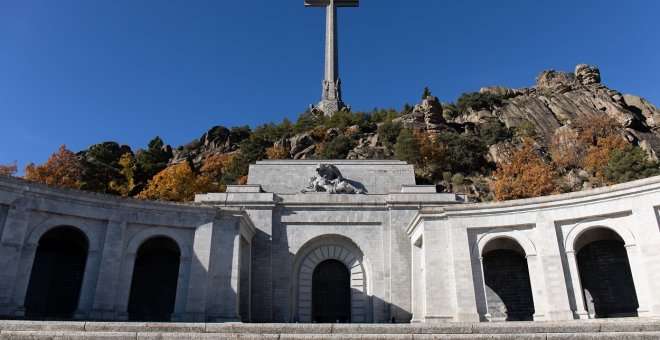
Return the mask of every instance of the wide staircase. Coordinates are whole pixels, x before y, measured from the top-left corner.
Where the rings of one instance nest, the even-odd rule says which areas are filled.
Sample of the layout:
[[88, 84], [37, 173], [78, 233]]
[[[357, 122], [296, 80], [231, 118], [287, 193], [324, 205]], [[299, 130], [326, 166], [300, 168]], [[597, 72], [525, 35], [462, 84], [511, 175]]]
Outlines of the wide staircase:
[[192, 339], [535, 339], [660, 339], [660, 319], [644, 319], [629, 318], [617, 319], [582, 320], [559, 322], [522, 322], [476, 323], [416, 324], [254, 324], [232, 323], [146, 323], [124, 322], [77, 322], [0, 320], [0, 339], [157, 339], [187, 340]]

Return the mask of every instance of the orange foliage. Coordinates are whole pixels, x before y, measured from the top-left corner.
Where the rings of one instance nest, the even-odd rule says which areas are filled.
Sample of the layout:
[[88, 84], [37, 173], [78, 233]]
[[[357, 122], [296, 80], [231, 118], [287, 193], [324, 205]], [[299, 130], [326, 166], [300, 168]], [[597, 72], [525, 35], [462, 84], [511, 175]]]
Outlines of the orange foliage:
[[0, 165], [0, 175], [12, 176], [13, 175], [18, 171], [17, 165], [15, 161], [14, 162], [12, 165]]
[[581, 143], [594, 145], [600, 137], [601, 138], [619, 134], [622, 129], [621, 125], [611, 117], [604, 114], [603, 115], [580, 118], [575, 120], [574, 125], [578, 132], [578, 139]]
[[208, 176], [203, 175], [197, 176], [192, 170], [190, 166], [186, 161], [169, 167], [156, 174], [152, 180], [150, 180], [144, 190], [137, 195], [137, 197], [151, 199], [186, 202], [193, 200], [195, 194], [220, 191], [220, 186]]
[[291, 157], [291, 156], [288, 149], [282, 146], [278, 146], [280, 147], [275, 147], [267, 148], [265, 151], [268, 159], [286, 159]]
[[604, 182], [604, 179], [602, 175], [602, 170], [608, 163], [609, 158], [613, 151], [622, 149], [629, 145], [627, 141], [621, 137], [616, 135], [609, 135], [609, 136], [598, 138], [596, 145], [592, 145], [587, 148], [586, 155], [581, 159], [581, 164], [584, 169], [594, 175], [597, 180]]
[[429, 173], [434, 173], [443, 167], [449, 164], [449, 156], [445, 145], [439, 141], [436, 135], [417, 129], [413, 130], [413, 136], [417, 139], [419, 146], [419, 162], [418, 166], [426, 172]]
[[56, 185], [68, 188], [79, 189], [81, 185], [82, 168], [75, 154], [71, 151], [67, 149], [65, 145], [59, 147], [58, 152], [52, 154], [50, 158], [43, 164], [37, 166], [33, 163], [28, 164], [23, 171], [25, 172], [24, 178], [29, 180], [36, 181], [48, 184]]
[[226, 161], [225, 155], [210, 155], [203, 160], [200, 169], [200, 174], [207, 176], [213, 179], [220, 179], [222, 172], [223, 167], [224, 169], [224, 164], [227, 160]]
[[246, 185], [248, 181], [248, 176], [246, 176], [248, 175], [244, 176], [238, 179], [236, 184], [239, 185]]
[[513, 152], [507, 162], [502, 164], [498, 164], [496, 172], [494, 174], [495, 180], [490, 184], [497, 201], [524, 198], [535, 197], [559, 193], [553, 182], [555, 174], [551, 166], [545, 163], [541, 158], [534, 154], [531, 140], [527, 139], [521, 149]]

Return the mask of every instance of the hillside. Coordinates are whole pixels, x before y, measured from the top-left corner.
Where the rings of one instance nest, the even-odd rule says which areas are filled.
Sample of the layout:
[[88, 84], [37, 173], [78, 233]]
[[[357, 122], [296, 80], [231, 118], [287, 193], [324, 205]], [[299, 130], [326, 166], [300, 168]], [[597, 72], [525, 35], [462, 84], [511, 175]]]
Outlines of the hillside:
[[[533, 87], [516, 89], [500, 86], [485, 87], [476, 92], [463, 94], [455, 103], [444, 103], [425, 88], [420, 103], [414, 106], [405, 105], [404, 110], [375, 110], [371, 112], [338, 112], [331, 116], [309, 111], [302, 114], [295, 123], [285, 120], [279, 124], [269, 123], [256, 128], [215, 126], [197, 139], [175, 148], [165, 147], [159, 137], [154, 139], [146, 150], [131, 151], [129, 147], [110, 142], [95, 145], [77, 155], [80, 165], [78, 186], [83, 189], [156, 199], [189, 200], [195, 192], [222, 190], [228, 184], [245, 182], [249, 164], [260, 159], [401, 159], [414, 164], [418, 183], [436, 184], [439, 191], [468, 194], [472, 201], [499, 200], [528, 197], [580, 190], [660, 174], [657, 155], [660, 150], [660, 111], [649, 102], [635, 95], [622, 94], [601, 83], [600, 72], [595, 66], [577, 65], [575, 72], [542, 71]], [[58, 184], [56, 180], [31, 175], [28, 170], [26, 178]]]

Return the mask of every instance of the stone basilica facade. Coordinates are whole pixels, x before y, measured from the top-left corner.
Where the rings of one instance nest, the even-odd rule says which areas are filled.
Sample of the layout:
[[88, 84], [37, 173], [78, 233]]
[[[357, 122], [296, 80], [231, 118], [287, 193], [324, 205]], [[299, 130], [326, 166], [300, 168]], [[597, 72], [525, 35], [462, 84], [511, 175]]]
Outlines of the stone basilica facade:
[[230, 186], [226, 193], [199, 194], [193, 204], [161, 203], [57, 188], [10, 177], [0, 177], [0, 314], [1, 318], [218, 322], [349, 322], [354, 323], [561, 320], [625, 316], [660, 317], [660, 177], [577, 193], [497, 203], [466, 204], [462, 196], [436, 192], [434, 186], [416, 186], [412, 166], [400, 161], [328, 161], [324, 167], [313, 161], [260, 161], [250, 167], [248, 185]]

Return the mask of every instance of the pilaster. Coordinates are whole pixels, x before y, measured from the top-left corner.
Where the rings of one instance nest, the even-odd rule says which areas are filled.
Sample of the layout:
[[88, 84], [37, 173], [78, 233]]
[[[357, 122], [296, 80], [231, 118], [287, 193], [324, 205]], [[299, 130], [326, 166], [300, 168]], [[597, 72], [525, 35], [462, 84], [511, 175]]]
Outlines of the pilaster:
[[93, 320], [116, 320], [117, 316], [115, 310], [115, 302], [120, 274], [121, 262], [123, 256], [125, 235], [127, 223], [124, 219], [119, 219], [115, 220], [108, 220], [99, 269], [98, 278], [91, 312], [89, 318]]
[[[23, 302], [13, 301], [20, 305], [12, 306], [12, 296], [15, 289], [20, 287], [16, 287], [17, 275], [27, 233], [30, 211], [25, 205], [26, 201], [23, 199], [17, 199], [9, 208], [0, 242], [0, 276], [0, 315], [11, 316], [13, 312], [14, 307], [21, 307]], [[23, 281], [27, 283], [27, 279]]]

